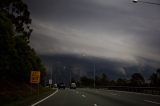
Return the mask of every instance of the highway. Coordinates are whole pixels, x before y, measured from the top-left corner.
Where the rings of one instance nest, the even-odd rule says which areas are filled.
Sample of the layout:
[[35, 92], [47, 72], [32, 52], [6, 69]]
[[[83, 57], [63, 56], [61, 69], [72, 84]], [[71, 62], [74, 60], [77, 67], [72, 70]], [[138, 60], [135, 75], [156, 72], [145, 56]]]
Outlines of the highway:
[[52, 96], [36, 105], [37, 106], [160, 106], [160, 96], [155, 96], [143, 94], [134, 93], [117, 91], [108, 90], [98, 89], [91, 89], [85, 88], [87, 89], [75, 89], [77, 90], [70, 89], [60, 90]]

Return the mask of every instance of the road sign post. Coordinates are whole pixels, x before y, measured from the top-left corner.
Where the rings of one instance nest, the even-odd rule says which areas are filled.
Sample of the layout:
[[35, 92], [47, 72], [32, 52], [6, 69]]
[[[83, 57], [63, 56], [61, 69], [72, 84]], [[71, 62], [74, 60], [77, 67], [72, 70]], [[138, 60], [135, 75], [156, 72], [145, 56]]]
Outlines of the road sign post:
[[32, 84], [37, 84], [38, 86], [38, 97], [39, 95], [39, 90], [40, 76], [40, 71], [31, 71], [30, 79], [31, 87], [31, 95], [32, 93]]
[[39, 84], [40, 82], [40, 71], [31, 71], [30, 82], [30, 83], [35, 84]]
[[52, 79], [49, 79], [49, 84], [51, 89], [52, 82]]

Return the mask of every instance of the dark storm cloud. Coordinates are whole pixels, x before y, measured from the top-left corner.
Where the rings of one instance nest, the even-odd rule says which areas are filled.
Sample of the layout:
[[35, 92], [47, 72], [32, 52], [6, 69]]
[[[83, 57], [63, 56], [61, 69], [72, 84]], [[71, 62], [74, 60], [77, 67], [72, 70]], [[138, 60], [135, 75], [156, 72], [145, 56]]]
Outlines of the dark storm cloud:
[[[103, 58], [110, 59], [116, 61], [121, 61], [125, 63], [133, 64], [137, 67], [139, 64], [143, 64], [148, 65], [154, 67], [158, 67], [160, 59], [160, 47], [159, 49], [160, 41], [160, 13], [159, 15], [160, 6], [153, 5], [140, 3], [134, 4], [131, 1], [133, 0], [26, 0], [32, 15], [34, 32], [31, 37], [31, 44], [39, 54], [47, 55], [60, 54], [76, 54], [80, 55], [85, 54], [86, 56], [90, 56]], [[121, 70], [124, 74], [123, 65], [119, 65], [117, 70]], [[159, 2], [159, 0], [154, 0], [151, 2]], [[157, 61], [159, 62], [152, 62]], [[146, 0], [144, 1], [150, 1]]]
[[[102, 73], [106, 73], [111, 79], [115, 79], [118, 77], [116, 76], [123, 78], [127, 78], [126, 71], [122, 68], [129, 65], [129, 63], [118, 62], [114, 61], [108, 59], [108, 60], [100, 58], [92, 58], [80, 57], [77, 55], [53, 55], [51, 56], [41, 55], [41, 57], [43, 61], [46, 66], [49, 65], [54, 67], [60, 66], [61, 66], [61, 68], [59, 67], [59, 71], [61, 74], [64, 69], [62, 67], [64, 67], [66, 68], [66, 74], [70, 72], [71, 70], [75, 75], [82, 76], [86, 75], [92, 77], [93, 77], [93, 64], [95, 64], [96, 74], [97, 75], [101, 75]], [[67, 70], [68, 69], [70, 70]]]
[[[81, 57], [77, 55], [62, 55], [56, 54], [58, 55], [42, 55], [40, 56], [43, 61], [43, 62], [49, 71], [53, 71], [54, 75], [60, 74], [58, 75], [64, 74], [64, 73], [69, 76], [68, 73], [72, 72], [72, 73], [75, 78], [79, 78], [81, 76], [88, 76], [93, 77], [94, 63], [95, 65], [96, 75], [98, 76], [104, 73], [111, 79], [125, 78], [129, 79], [133, 73], [141, 73], [147, 81], [153, 72], [155, 72], [156, 68], [155, 68], [150, 64], [156, 64], [159, 62], [149, 60], [145, 60], [141, 58], [139, 58], [139, 62], [140, 60], [142, 64], [134, 64], [123, 61], [117, 61], [109, 59], [98, 58], [88, 57]], [[145, 61], [146, 62], [143, 62], [141, 61]], [[65, 71], [64, 69], [65, 66]]]

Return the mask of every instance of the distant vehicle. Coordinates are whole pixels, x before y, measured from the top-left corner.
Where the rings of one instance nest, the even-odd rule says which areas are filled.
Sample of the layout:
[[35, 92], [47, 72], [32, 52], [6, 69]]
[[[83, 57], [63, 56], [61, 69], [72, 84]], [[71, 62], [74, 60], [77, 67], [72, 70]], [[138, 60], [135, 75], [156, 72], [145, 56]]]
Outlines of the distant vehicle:
[[58, 83], [58, 88], [61, 89], [65, 89], [65, 87], [66, 87], [64, 83], [60, 83], [59, 85]]
[[137, 3], [138, 1], [139, 0], [134, 0], [131, 2]]
[[76, 83], [71, 83], [70, 88], [71, 89], [76, 89]]
[[54, 88], [57, 88], [58, 87], [56, 83], [54, 84]]

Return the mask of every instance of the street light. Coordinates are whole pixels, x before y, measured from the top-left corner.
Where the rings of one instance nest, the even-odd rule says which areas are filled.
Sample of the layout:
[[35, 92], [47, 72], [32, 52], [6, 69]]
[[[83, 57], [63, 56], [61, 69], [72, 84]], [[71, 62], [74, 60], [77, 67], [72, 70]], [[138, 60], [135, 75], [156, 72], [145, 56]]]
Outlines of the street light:
[[144, 1], [138, 0], [134, 0], [131, 2], [135, 3], [139, 3], [138, 2], [150, 4], [156, 5], [160, 5], [160, 3], [156, 3]]
[[[95, 79], [96, 74], [96, 63], [94, 61], [93, 66], [93, 81], [94, 79], [93, 85], [94, 89], [96, 86], [96, 82], [95, 84], [96, 80], [95, 82], [96, 78]], [[82, 54], [83, 57], [86, 57], [86, 54]]]

